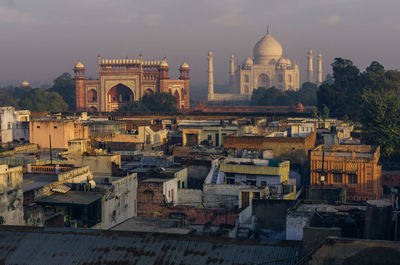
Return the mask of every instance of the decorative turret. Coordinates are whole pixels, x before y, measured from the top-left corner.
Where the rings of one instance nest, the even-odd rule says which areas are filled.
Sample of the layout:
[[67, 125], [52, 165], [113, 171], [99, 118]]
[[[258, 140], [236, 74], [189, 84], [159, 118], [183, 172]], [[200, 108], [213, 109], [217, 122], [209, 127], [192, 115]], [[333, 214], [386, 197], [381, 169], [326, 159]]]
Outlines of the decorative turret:
[[166, 57], [164, 57], [159, 66], [160, 78], [161, 79], [166, 79], [170, 78], [168, 76], [169, 67], [168, 64], [166, 60]]
[[84, 64], [80, 61], [78, 61], [73, 69], [75, 74], [75, 78], [78, 79], [84, 79], [85, 68]]
[[185, 60], [184, 63], [180, 66], [179, 71], [180, 71], [180, 75], [179, 79], [183, 80], [187, 80], [190, 79], [189, 72], [190, 69], [188, 64], [187, 64]]

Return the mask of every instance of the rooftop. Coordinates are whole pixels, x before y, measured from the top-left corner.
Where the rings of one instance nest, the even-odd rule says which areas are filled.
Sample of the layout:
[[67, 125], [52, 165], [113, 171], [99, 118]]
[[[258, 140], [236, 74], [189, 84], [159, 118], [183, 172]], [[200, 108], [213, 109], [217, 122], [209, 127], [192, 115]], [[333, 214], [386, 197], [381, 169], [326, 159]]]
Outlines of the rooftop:
[[167, 233], [178, 234], [189, 234], [193, 230], [186, 228], [181, 228], [177, 227], [177, 220], [170, 219], [154, 218], [139, 216], [137, 217], [131, 218], [120, 224], [112, 228], [111, 230], [122, 231], [145, 232]]
[[282, 242], [272, 245], [263, 244], [259, 241], [235, 241], [230, 239], [199, 237], [180, 235], [150, 233], [140, 233], [116, 231], [108, 231], [77, 229], [42, 228], [0, 226], [0, 249], [5, 250], [0, 252], [0, 260], [6, 264], [183, 264], [189, 264], [193, 265], [200, 264], [218, 265], [231, 264], [259, 264], [292, 265], [296, 264], [299, 258], [299, 251], [298, 246], [292, 242]]
[[71, 192], [60, 194], [62, 193], [57, 193], [53, 194], [50, 196], [42, 198], [36, 201], [37, 203], [50, 205], [61, 206], [72, 205], [87, 206], [97, 201], [97, 200], [101, 199], [102, 195], [90, 192], [73, 192], [69, 191]]
[[58, 176], [54, 174], [32, 174], [28, 173], [23, 175], [23, 190], [24, 192], [37, 189], [42, 187], [48, 184], [59, 181], [58, 180]]

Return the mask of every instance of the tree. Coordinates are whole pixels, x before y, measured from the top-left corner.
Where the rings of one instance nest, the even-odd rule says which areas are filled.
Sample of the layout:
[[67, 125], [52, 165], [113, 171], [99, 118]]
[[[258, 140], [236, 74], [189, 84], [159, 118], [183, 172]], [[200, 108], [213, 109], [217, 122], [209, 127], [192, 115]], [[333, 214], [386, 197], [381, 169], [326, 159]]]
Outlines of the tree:
[[385, 159], [390, 159], [395, 152], [399, 152], [397, 148], [400, 144], [400, 98], [396, 89], [373, 91], [370, 89], [365, 91], [362, 97], [363, 101], [362, 110], [364, 114], [362, 121], [364, 130], [367, 134], [367, 141], [371, 144], [380, 145], [382, 154]]
[[312, 109], [311, 112], [311, 117], [316, 119], [317, 117], [318, 119], [318, 112], [314, 109]]
[[325, 121], [328, 117], [329, 119], [329, 108], [324, 104], [322, 112], [322, 118], [325, 123]]
[[254, 90], [250, 101], [251, 105], [266, 106], [266, 105], [281, 106], [295, 105], [299, 102], [302, 102], [303, 105], [313, 106], [317, 105], [317, 87], [315, 84], [306, 82], [298, 91], [294, 91], [290, 90], [285, 91], [272, 87], [267, 89], [260, 87]]
[[141, 102], [136, 101], [136, 102], [131, 103], [124, 105], [117, 110], [120, 112], [128, 112], [137, 113], [150, 112], [150, 110]]
[[333, 70], [334, 82], [333, 84], [325, 83], [320, 86], [317, 93], [319, 110], [322, 111], [325, 104], [334, 116], [341, 118], [346, 114], [352, 119], [359, 119], [362, 114], [359, 107], [361, 103], [361, 98], [364, 85], [363, 83], [364, 79], [361, 77], [359, 69], [353, 64], [351, 60], [340, 58], [335, 58], [335, 61], [331, 65]]
[[68, 109], [68, 105], [58, 93], [54, 92], [49, 92], [38, 88], [30, 91], [26, 96], [21, 99], [18, 104], [21, 109], [28, 109], [32, 111], [53, 111], [51, 112], [65, 111]]
[[54, 81], [54, 82], [53, 86], [48, 90], [52, 92], [57, 92], [64, 100], [68, 105], [68, 109], [74, 111], [75, 109], [75, 81], [71, 74], [66, 72], [57, 77]]
[[2, 89], [0, 91], [0, 107], [10, 106], [17, 107], [17, 102], [11, 93], [8, 92]]
[[153, 94], [149, 94], [145, 95], [142, 99], [142, 103], [151, 111], [154, 112], [177, 112], [177, 102], [176, 98], [172, 95], [168, 93], [161, 92], [157, 92]]
[[176, 106], [177, 102], [175, 97], [168, 93], [158, 92], [152, 94], [148, 94], [144, 96], [140, 102], [136, 102], [130, 103], [121, 107], [118, 111], [121, 112], [177, 112]]

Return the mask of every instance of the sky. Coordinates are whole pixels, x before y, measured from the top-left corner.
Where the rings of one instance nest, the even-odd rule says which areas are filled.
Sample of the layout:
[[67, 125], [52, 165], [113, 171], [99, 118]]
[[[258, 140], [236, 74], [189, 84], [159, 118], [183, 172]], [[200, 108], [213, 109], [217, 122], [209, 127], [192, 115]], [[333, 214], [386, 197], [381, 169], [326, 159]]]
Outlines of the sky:
[[268, 24], [270, 34], [282, 44], [284, 56], [299, 63], [302, 82], [306, 78], [306, 51], [311, 48], [315, 55], [322, 52], [324, 77], [331, 69], [330, 65], [336, 56], [352, 60], [362, 71], [375, 59], [389, 69], [400, 69], [400, 17], [398, 13], [400, 6], [400, 0], [196, 0], [13, 0], [0, 0], [0, 85], [18, 84], [27, 79], [34, 86], [49, 84], [63, 72], [70, 72], [79, 59], [86, 65], [86, 77], [97, 78], [97, 55], [108, 58], [138, 57], [141, 52], [146, 59], [161, 59], [166, 55], [170, 68], [170, 78], [178, 78], [178, 67], [186, 60], [191, 68], [192, 84], [207, 86], [207, 55], [209, 50], [214, 52], [214, 60], [215, 82], [221, 84], [228, 81], [229, 58], [232, 53], [240, 64], [246, 57], [252, 57], [254, 44], [265, 35]]

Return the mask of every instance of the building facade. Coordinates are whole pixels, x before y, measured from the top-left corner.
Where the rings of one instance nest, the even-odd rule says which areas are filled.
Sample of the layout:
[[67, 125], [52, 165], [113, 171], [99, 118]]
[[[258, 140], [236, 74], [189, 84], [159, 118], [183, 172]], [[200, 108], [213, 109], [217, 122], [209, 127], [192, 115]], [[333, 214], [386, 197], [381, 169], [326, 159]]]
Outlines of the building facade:
[[6, 225], [24, 225], [23, 202], [23, 186], [22, 167], [10, 167], [7, 165], [0, 165], [0, 221]]
[[311, 185], [323, 185], [341, 187], [346, 187], [346, 195], [348, 200], [375, 200], [380, 199], [382, 192], [382, 188], [380, 183], [381, 173], [381, 167], [378, 163], [380, 155], [380, 148], [366, 145], [335, 145], [327, 146], [321, 145], [310, 151], [310, 157]]
[[102, 59], [98, 57], [98, 80], [89, 80], [85, 78], [85, 66], [79, 61], [74, 68], [76, 84], [76, 111], [105, 112], [115, 111], [120, 107], [124, 105], [141, 99], [144, 95], [159, 92], [164, 92], [169, 93], [175, 97], [177, 102], [177, 109], [181, 111], [186, 110], [190, 108], [189, 97], [189, 66], [185, 61], [179, 68], [180, 75], [178, 80], [173, 80], [168, 77], [169, 67], [165, 57], [162, 61], [146, 60], [141, 56], [136, 59], [129, 58], [123, 59]]
[[68, 149], [68, 141], [75, 139], [80, 139], [88, 137], [88, 127], [77, 120], [68, 119], [60, 119], [44, 118], [46, 119], [31, 120], [29, 128], [30, 134], [30, 143], [38, 144], [42, 148], [50, 148], [50, 135], [51, 137], [51, 144], [52, 148]]

